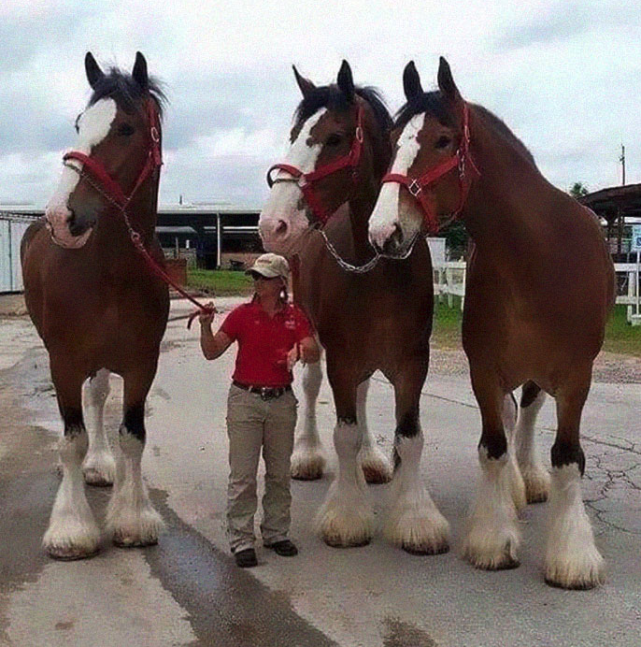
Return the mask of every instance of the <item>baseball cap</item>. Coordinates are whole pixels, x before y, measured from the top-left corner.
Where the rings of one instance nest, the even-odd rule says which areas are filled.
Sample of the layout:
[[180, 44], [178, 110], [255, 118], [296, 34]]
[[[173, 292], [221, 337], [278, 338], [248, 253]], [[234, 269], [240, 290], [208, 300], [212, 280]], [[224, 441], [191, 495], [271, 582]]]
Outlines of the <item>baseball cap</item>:
[[267, 278], [281, 277], [287, 280], [289, 276], [290, 269], [287, 260], [282, 256], [272, 253], [267, 253], [258, 257], [252, 266], [244, 273], [249, 274], [257, 273]]

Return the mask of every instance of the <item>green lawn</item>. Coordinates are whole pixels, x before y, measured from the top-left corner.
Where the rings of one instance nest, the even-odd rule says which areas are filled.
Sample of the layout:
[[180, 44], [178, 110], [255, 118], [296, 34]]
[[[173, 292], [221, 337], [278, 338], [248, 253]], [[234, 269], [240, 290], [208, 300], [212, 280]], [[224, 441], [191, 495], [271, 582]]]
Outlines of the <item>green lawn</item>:
[[[206, 270], [188, 270], [188, 285], [218, 296], [241, 295], [251, 295], [253, 287], [252, 279], [242, 272], [225, 270], [214, 271]], [[641, 326], [633, 327], [626, 324], [626, 306], [617, 306], [607, 325], [603, 349], [607, 351], [641, 357]], [[461, 348], [461, 324], [462, 314], [458, 305], [458, 299], [454, 298], [454, 307], [450, 308], [445, 304], [435, 303], [434, 324], [432, 341], [438, 348]]]
[[242, 295], [247, 295], [252, 293], [253, 289], [253, 280], [242, 271], [220, 270], [188, 270], [187, 281], [189, 287], [196, 288], [213, 295], [219, 296]]
[[[616, 306], [607, 324], [603, 350], [610, 352], [630, 355], [641, 358], [641, 326], [634, 327], [627, 324], [627, 306]], [[455, 305], [452, 309], [443, 304], [435, 304], [434, 326], [432, 340], [436, 346], [444, 348], [456, 348], [461, 346], [461, 327], [462, 313], [455, 298]]]

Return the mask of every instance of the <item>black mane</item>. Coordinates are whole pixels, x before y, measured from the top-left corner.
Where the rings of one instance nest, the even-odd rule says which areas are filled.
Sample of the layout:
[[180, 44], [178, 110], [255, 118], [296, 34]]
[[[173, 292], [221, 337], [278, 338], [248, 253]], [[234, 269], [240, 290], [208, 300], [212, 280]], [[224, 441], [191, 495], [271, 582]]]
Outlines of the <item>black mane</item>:
[[[321, 108], [325, 107], [332, 110], [344, 111], [349, 108], [350, 102], [337, 85], [315, 87], [303, 100], [298, 107], [295, 114], [295, 119], [297, 124], [307, 119]], [[377, 122], [382, 132], [388, 132], [393, 124], [392, 118], [377, 88], [355, 86], [355, 93], [371, 106]]]
[[[394, 128], [402, 128], [417, 114], [426, 113], [438, 119], [444, 126], [455, 127], [455, 121], [447, 103], [440, 91], [433, 91], [424, 93], [406, 104], [399, 110], [395, 117]], [[484, 107], [474, 104], [474, 110], [478, 112], [486, 119], [499, 135], [506, 139], [519, 149], [530, 162], [536, 166], [533, 155], [521, 141], [502, 120]]]
[[163, 108], [167, 100], [158, 80], [153, 77], [149, 77], [147, 88], [143, 88], [129, 73], [121, 71], [119, 68], [113, 67], [96, 82], [93, 88], [93, 92], [88, 105], [92, 105], [104, 98], [114, 98], [127, 112], [136, 110], [141, 101], [145, 96], [150, 95], [156, 102], [158, 106], [159, 116], [162, 117]]

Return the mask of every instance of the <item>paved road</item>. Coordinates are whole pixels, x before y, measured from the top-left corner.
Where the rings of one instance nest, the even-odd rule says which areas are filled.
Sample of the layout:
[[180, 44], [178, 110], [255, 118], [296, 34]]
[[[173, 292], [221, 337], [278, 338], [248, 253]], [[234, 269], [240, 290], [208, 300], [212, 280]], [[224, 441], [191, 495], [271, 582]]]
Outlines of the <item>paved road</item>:
[[[226, 475], [225, 398], [233, 362], [232, 352], [212, 364], [201, 359], [196, 333], [185, 331], [183, 320], [170, 323], [148, 409], [149, 442], [142, 466], [154, 500], [169, 527], [157, 547], [141, 550], [115, 549], [105, 539], [100, 556], [84, 562], [62, 563], [49, 560], [39, 548], [57, 486], [55, 441], [61, 427], [48, 377], [47, 358], [27, 318], [0, 318], [0, 644], [17, 647], [218, 645], [383, 647], [598, 646], [638, 647], [641, 640], [641, 390], [638, 384], [595, 383], [585, 412], [584, 447], [589, 460], [583, 492], [609, 572], [605, 587], [584, 593], [552, 589], [541, 581], [542, 546], [546, 505], [530, 506], [522, 517], [523, 541], [520, 569], [492, 574], [474, 570], [456, 555], [478, 472], [475, 449], [479, 433], [479, 417], [466, 374], [431, 374], [423, 393], [422, 420], [428, 437], [422, 472], [437, 504], [452, 525], [453, 551], [436, 557], [415, 557], [388, 546], [378, 534], [368, 547], [349, 550], [329, 549], [314, 534], [312, 521], [331, 480], [293, 484], [293, 535], [302, 550], [297, 558], [288, 560], [259, 550], [259, 566], [251, 571], [236, 570], [227, 552], [224, 530]], [[375, 379], [370, 392], [369, 420], [380, 446], [390, 452], [392, 439], [392, 389], [383, 379]], [[319, 407], [321, 433], [330, 457], [334, 413], [328, 386], [323, 385]], [[546, 456], [553, 441], [553, 405], [547, 402], [540, 418], [537, 440]], [[113, 377], [113, 391], [106, 408], [114, 432], [118, 425], [120, 381]], [[91, 489], [90, 503], [102, 519], [109, 490]], [[369, 486], [377, 514], [385, 505], [386, 486]], [[188, 312], [183, 302], [172, 302], [172, 317]]]

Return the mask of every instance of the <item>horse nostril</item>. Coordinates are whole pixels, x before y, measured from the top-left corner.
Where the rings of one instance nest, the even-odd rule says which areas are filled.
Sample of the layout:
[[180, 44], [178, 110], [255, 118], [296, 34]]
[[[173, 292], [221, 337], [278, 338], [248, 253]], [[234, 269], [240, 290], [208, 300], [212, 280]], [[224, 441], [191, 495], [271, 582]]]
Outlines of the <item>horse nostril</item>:
[[287, 233], [288, 227], [287, 223], [282, 219], [278, 221], [278, 225], [276, 227], [274, 231], [277, 236], [280, 237], [285, 237], [286, 233]]
[[69, 229], [70, 234], [73, 236], [78, 236], [84, 233], [85, 229], [81, 223], [79, 223], [75, 213], [73, 210], [70, 210], [70, 215], [68, 216], [66, 221]]

